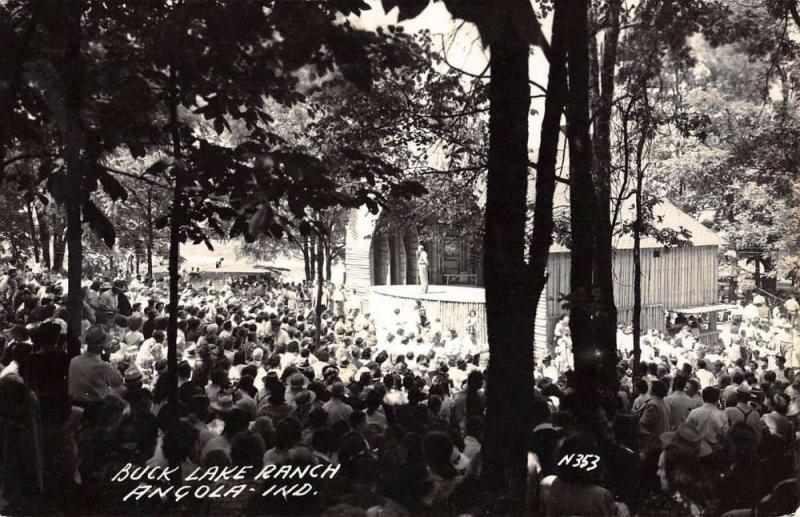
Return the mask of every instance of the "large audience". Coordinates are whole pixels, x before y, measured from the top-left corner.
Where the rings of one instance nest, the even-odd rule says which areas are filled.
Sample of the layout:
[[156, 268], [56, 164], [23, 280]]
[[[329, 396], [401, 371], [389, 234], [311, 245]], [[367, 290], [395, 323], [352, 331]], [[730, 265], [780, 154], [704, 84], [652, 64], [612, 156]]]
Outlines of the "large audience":
[[[229, 515], [476, 515], [503, 503], [488, 500], [479, 476], [486, 412], [485, 388], [489, 346], [477, 341], [475, 313], [459, 328], [444, 328], [420, 306], [409, 314], [398, 310], [381, 325], [341, 287], [323, 286], [322, 306], [316, 307], [315, 286], [280, 282], [266, 275], [223, 279], [182, 281], [178, 311], [178, 403], [171, 404], [167, 363], [167, 283], [157, 280], [92, 278], [84, 286], [80, 344], [67, 336], [66, 283], [60, 275], [9, 269], [0, 279], [2, 371], [0, 375], [0, 497], [2, 514], [150, 514], [178, 512]], [[650, 329], [641, 340], [641, 360], [635, 372], [630, 327], [619, 327], [619, 392], [590, 415], [573, 390], [572, 351], [567, 317], [557, 322], [548, 356], [537, 362], [532, 407], [528, 441], [528, 513], [546, 515], [741, 515], [782, 515], [794, 511], [798, 499], [793, 452], [800, 416], [800, 378], [794, 340], [799, 305], [794, 299], [772, 305], [757, 295], [732, 310], [712, 343], [701, 336], [702, 321], [672, 314], [669, 334]], [[334, 468], [335, 476], [307, 480], [315, 486], [311, 496], [264, 497], [263, 490], [276, 483], [290, 490], [297, 480], [248, 481], [254, 488], [234, 498], [187, 498], [177, 503], [162, 497], [124, 498], [141, 483], [169, 486], [161, 480], [113, 479], [128, 463], [138, 468], [179, 465], [185, 484], [194, 472], [224, 467], [321, 466]]]

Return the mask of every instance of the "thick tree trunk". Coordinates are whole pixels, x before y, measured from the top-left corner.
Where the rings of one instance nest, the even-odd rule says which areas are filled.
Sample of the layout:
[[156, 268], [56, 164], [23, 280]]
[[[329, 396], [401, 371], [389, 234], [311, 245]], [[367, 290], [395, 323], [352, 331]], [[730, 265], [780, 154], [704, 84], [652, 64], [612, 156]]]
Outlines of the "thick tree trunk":
[[[70, 355], [80, 354], [79, 348], [83, 305], [81, 288], [83, 252], [81, 210], [84, 197], [82, 190], [83, 178], [81, 159], [82, 133], [80, 112], [81, 104], [82, 69], [81, 62], [81, 30], [82, 0], [64, 0], [65, 21], [65, 75], [64, 80], [65, 94], [66, 128], [64, 145], [66, 167], [71, 191], [66, 204], [67, 218], [67, 242], [69, 247], [67, 308], [69, 315], [68, 322], [68, 333], [72, 337]], [[60, 261], [54, 260], [54, 265], [60, 269], [63, 254], [63, 250]]]
[[615, 303], [613, 285], [613, 256], [611, 210], [611, 181], [613, 176], [611, 145], [611, 124], [615, 87], [615, 69], [619, 29], [619, 20], [620, 0], [607, 0], [607, 22], [609, 26], [604, 35], [601, 61], [598, 65], [599, 81], [594, 83], [596, 90], [593, 100], [594, 139], [593, 143], [594, 153], [593, 177], [595, 190], [597, 212], [595, 219], [595, 230], [593, 278], [598, 307], [595, 323], [595, 336], [601, 363], [600, 382], [603, 387], [615, 392], [617, 387], [616, 360], [617, 310]]
[[574, 354], [576, 388], [587, 403], [586, 409], [593, 407], [597, 394], [598, 360], [593, 332], [591, 307], [592, 299], [594, 252], [594, 223], [596, 215], [594, 189], [591, 176], [592, 164], [592, 150], [590, 137], [589, 94], [589, 55], [588, 0], [567, 0], [570, 22], [568, 59], [569, 79], [568, 131], [570, 166], [571, 265], [570, 277], [571, 285], [570, 327]]
[[[528, 44], [519, 37], [508, 21], [501, 34], [492, 44], [490, 59], [491, 81], [490, 85], [489, 146], [484, 238], [485, 260], [484, 274], [490, 359], [487, 374], [487, 406], [485, 442], [483, 452], [483, 474], [497, 513], [501, 508], [512, 513], [520, 513], [524, 506], [527, 476], [526, 443], [530, 427], [529, 406], [533, 392], [533, 344], [534, 310], [530, 272], [525, 263], [527, 204], [528, 159], [527, 153], [529, 100]], [[510, 508], [501, 502], [510, 498]]]
[[32, 203], [29, 201], [26, 205], [26, 213], [28, 221], [31, 241], [31, 245], [33, 249], [35, 261], [38, 265], [40, 263], [41, 259], [40, 251], [39, 234], [34, 221], [34, 209]]

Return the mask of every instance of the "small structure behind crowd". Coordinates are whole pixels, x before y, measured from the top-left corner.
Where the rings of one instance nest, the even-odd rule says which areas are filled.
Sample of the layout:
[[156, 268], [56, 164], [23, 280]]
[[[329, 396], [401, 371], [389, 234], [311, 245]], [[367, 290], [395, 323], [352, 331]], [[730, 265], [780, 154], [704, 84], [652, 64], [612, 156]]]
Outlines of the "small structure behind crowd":
[[[235, 241], [213, 241], [214, 250], [209, 250], [205, 244], [188, 244], [181, 246], [181, 258], [180, 271], [192, 284], [211, 281], [216, 284], [232, 279], [252, 277], [259, 278], [268, 277], [277, 280], [290, 273], [290, 268], [263, 263], [248, 257], [240, 256], [237, 252], [239, 243]], [[168, 276], [166, 260], [154, 266], [154, 277], [159, 279]]]

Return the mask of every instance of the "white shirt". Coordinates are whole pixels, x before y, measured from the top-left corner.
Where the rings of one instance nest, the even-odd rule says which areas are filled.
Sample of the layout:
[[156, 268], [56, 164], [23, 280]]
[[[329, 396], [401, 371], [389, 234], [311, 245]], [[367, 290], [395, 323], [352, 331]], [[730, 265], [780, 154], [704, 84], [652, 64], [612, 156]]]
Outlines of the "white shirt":
[[687, 423], [693, 425], [707, 442], [714, 444], [719, 443], [719, 437], [724, 435], [728, 427], [728, 419], [724, 412], [720, 411], [717, 407], [710, 403], [704, 403], [701, 407], [691, 410], [687, 418]]
[[715, 380], [713, 373], [705, 369], [700, 369], [695, 373], [701, 385], [701, 389], [713, 385]]

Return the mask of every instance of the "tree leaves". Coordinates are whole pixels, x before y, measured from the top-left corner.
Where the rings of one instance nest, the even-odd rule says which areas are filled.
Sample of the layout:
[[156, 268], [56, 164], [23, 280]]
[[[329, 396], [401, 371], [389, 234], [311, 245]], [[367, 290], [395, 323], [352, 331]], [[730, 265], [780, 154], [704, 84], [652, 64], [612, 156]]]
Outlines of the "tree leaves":
[[92, 231], [105, 243], [108, 248], [113, 248], [116, 238], [116, 231], [114, 226], [92, 200], [86, 200], [83, 204], [82, 208], [83, 222], [88, 223]]
[[382, 0], [383, 10], [388, 13], [396, 7], [399, 7], [398, 21], [402, 22], [402, 21], [415, 18], [422, 13], [429, 3], [429, 0]]
[[97, 172], [97, 177], [105, 192], [110, 196], [113, 201], [123, 201], [127, 199], [128, 194], [124, 187], [120, 183], [120, 182], [105, 170], [99, 169]]

